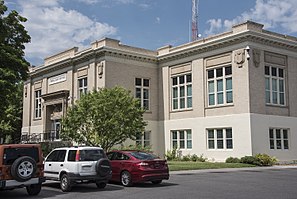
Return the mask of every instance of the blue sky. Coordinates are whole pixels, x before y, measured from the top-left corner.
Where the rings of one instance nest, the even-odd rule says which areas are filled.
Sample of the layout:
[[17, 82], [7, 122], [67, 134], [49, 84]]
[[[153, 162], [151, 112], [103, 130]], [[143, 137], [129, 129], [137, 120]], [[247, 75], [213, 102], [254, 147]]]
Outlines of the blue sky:
[[[39, 65], [43, 64], [43, 59], [54, 54], [72, 47], [77, 46], [81, 49], [89, 47], [91, 42], [98, 40], [104, 37], [108, 37], [120, 40], [124, 44], [153, 50], [169, 44], [175, 46], [189, 42], [190, 30], [189, 24], [191, 19], [191, 0], [4, 0], [9, 9], [17, 10], [20, 14], [28, 19], [24, 25], [31, 36], [31, 43], [26, 46], [26, 58], [33, 65]], [[226, 31], [232, 27], [232, 25], [248, 20], [252, 20], [264, 24], [264, 28], [273, 31], [294, 36], [297, 36], [297, 0], [247, 0], [243, 1], [233, 0], [200, 0], [198, 13], [199, 33], [204, 37]]]

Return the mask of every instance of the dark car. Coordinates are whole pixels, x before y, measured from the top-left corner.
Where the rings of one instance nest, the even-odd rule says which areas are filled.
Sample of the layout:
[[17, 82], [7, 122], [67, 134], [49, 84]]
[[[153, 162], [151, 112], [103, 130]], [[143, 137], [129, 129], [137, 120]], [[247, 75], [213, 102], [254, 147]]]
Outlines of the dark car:
[[139, 151], [112, 151], [106, 154], [109, 159], [110, 159], [112, 167], [112, 181], [121, 182], [125, 186], [130, 186], [134, 183], [150, 181], [154, 184], [160, 184], [164, 180], [169, 180], [169, 171], [167, 161], [159, 158], [153, 154], [145, 152]]

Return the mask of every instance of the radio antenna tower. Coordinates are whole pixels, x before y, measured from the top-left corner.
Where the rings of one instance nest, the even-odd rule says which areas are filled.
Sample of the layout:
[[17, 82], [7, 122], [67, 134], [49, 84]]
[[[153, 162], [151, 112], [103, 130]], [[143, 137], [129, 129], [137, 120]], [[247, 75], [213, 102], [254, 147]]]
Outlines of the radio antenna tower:
[[198, 35], [198, 8], [199, 0], [192, 0], [192, 20], [191, 24], [192, 30], [192, 41], [193, 41], [197, 40], [199, 36]]

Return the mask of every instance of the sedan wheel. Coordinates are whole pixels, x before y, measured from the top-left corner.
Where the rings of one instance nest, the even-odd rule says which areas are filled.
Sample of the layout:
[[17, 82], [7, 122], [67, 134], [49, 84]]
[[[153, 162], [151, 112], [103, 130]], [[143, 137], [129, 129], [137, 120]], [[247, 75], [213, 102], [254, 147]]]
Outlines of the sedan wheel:
[[123, 171], [121, 175], [121, 181], [122, 185], [126, 186], [127, 187], [132, 185], [132, 181], [131, 174], [127, 171]]

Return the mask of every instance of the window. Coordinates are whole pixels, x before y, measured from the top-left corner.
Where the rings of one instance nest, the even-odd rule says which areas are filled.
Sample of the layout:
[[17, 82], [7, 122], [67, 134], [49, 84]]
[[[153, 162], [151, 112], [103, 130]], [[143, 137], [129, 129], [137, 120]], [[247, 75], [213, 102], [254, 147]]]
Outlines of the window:
[[82, 78], [78, 79], [78, 98], [82, 95], [87, 93], [87, 77]]
[[89, 149], [87, 150], [80, 150], [80, 156], [79, 161], [97, 161], [101, 159], [101, 158], [105, 158], [105, 155], [103, 150], [99, 149]]
[[77, 150], [70, 150], [69, 149], [68, 156], [67, 160], [72, 162], [75, 161], [76, 157]]
[[20, 157], [24, 156], [28, 156], [33, 158], [36, 162], [39, 162], [39, 151], [37, 147], [30, 148], [26, 147], [27, 148], [18, 147], [20, 148], [4, 148], [3, 161], [3, 165], [12, 165], [15, 161], [17, 159]]
[[149, 79], [139, 78], [135, 78], [135, 97], [139, 99], [141, 103], [141, 107], [142, 107], [147, 110], [151, 109], [150, 108], [150, 99], [149, 101], [150, 95], [150, 81]]
[[232, 74], [232, 67], [230, 66], [226, 66], [224, 67], [207, 70], [207, 76], [208, 84], [207, 82], [208, 98], [208, 104], [209, 106], [222, 105], [233, 103], [233, 95]]
[[283, 150], [288, 150], [289, 148], [289, 131], [288, 129], [284, 129], [270, 128], [269, 131], [269, 137], [270, 145], [270, 149]]
[[143, 133], [138, 133], [136, 136], [136, 145], [145, 147], [150, 146], [150, 136], [151, 132], [149, 131], [147, 131]]
[[171, 143], [172, 149], [192, 149], [192, 134], [191, 130], [179, 130], [177, 131], [171, 131]]
[[42, 108], [41, 103], [41, 90], [36, 90], [35, 93], [35, 116], [34, 114], [35, 118], [41, 118], [41, 106]]
[[207, 132], [207, 145], [208, 149], [218, 149], [220, 150], [233, 149], [233, 141], [232, 132], [232, 128], [223, 128], [221, 129], [208, 129]]
[[130, 152], [130, 156], [131, 155], [136, 158], [140, 160], [148, 160], [159, 159], [158, 157], [153, 154], [144, 152]]
[[192, 75], [190, 74], [187, 74], [179, 76], [173, 77], [172, 78], [172, 109], [175, 110], [180, 110], [192, 108]]
[[285, 84], [284, 69], [276, 67], [269, 66], [265, 66], [265, 88], [266, 104], [283, 105], [285, 105]]
[[115, 156], [114, 155], [113, 160], [129, 160], [130, 159], [129, 156], [126, 155], [122, 153], [118, 152], [117, 152]]
[[46, 160], [46, 162], [63, 162], [65, 158], [66, 152], [66, 150], [56, 150], [54, 151], [50, 154]]

